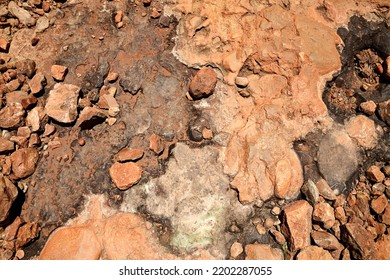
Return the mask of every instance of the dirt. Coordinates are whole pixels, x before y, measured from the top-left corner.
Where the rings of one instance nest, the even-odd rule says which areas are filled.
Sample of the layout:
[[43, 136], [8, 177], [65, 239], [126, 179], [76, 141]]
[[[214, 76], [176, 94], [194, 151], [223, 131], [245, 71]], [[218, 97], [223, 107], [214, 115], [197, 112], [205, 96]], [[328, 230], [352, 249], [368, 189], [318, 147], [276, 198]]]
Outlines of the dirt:
[[[1, 122], [1, 137], [12, 142], [0, 155], [2, 176], [9, 178], [19, 192], [7, 219], [0, 221], [0, 259], [33, 259], [60, 258], [84, 245], [78, 229], [83, 228], [95, 241], [92, 250], [76, 257], [99, 259], [240, 259], [257, 258], [275, 249], [275, 255], [293, 259], [302, 258], [304, 249], [293, 243], [295, 231], [286, 219], [290, 205], [300, 205], [305, 199], [305, 217], [309, 215], [309, 232], [328, 232], [341, 244], [311, 258], [358, 259], [390, 258], [378, 245], [386, 242], [389, 233], [388, 210], [380, 208], [389, 201], [390, 134], [386, 101], [390, 100], [390, 77], [386, 75], [390, 53], [389, 4], [378, 1], [350, 2], [346, 1], [303, 1], [302, 6], [286, 1], [261, 1], [254, 3], [232, 0], [211, 7], [201, 1], [138, 1], [49, 1], [14, 1], [34, 19], [23, 19], [9, 11], [8, 1], [0, 1], [0, 19], [1, 37], [6, 43], [0, 54], [2, 111], [14, 104], [23, 107], [23, 114], [11, 124]], [[67, 122], [50, 117], [48, 98], [55, 86], [62, 82], [78, 87], [76, 116]], [[125, 148], [137, 149], [141, 156], [125, 160], [143, 176], [121, 190], [110, 175], [110, 167], [126, 165], [118, 162], [118, 153]], [[31, 146], [39, 152], [39, 159], [28, 176], [19, 176], [12, 159], [17, 151]], [[311, 193], [311, 199], [300, 188], [310, 180], [316, 185], [324, 178], [337, 199]], [[325, 203], [331, 211], [345, 211], [345, 218], [336, 215], [331, 225], [319, 222], [325, 215], [312, 220], [311, 213]], [[367, 135], [365, 127], [348, 127], [356, 115], [363, 115], [374, 130]], [[43, 89], [33, 93], [31, 79], [39, 73], [44, 75]], [[66, 66], [64, 80], [55, 79], [53, 65]], [[374, 250], [353, 247], [366, 237], [372, 240]], [[374, 165], [384, 177], [376, 182], [366, 171]], [[72, 245], [61, 239], [59, 233], [71, 235], [76, 234]], [[258, 251], [232, 253], [232, 245]], [[375, 104], [372, 114], [362, 109], [368, 100]], [[138, 241], [128, 234], [126, 226], [143, 236]], [[39, 115], [38, 130], [31, 124], [34, 112]], [[66, 102], [58, 107], [59, 114], [66, 114]], [[308, 236], [303, 236], [310, 246], [318, 245]], [[14, 94], [18, 90], [24, 92], [30, 99]], [[136, 250], [137, 242], [142, 242], [143, 250]], [[203, 93], [194, 98], [194, 88]], [[118, 216], [130, 222], [120, 223]]]

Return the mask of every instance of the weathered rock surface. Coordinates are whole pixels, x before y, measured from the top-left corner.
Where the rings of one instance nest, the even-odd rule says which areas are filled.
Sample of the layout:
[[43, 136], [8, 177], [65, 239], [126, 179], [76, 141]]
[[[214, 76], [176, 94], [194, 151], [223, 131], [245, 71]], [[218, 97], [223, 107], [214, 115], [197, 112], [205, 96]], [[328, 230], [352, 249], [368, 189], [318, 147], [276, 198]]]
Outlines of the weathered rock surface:
[[296, 251], [310, 245], [310, 235], [312, 223], [311, 216], [312, 216], [313, 208], [309, 203], [303, 200], [299, 200], [289, 204], [284, 208], [283, 212], [283, 217], [282, 232], [287, 238], [289, 247], [292, 252]]
[[117, 187], [121, 190], [126, 190], [138, 183], [142, 176], [142, 168], [138, 165], [132, 162], [120, 163], [117, 162], [112, 165], [109, 172], [111, 177], [111, 178], [116, 186]]
[[18, 6], [14, 1], [10, 1], [8, 5], [8, 9], [14, 16], [18, 18], [21, 23], [28, 26], [32, 26], [35, 25], [36, 21], [30, 14], [28, 11]]
[[318, 163], [320, 171], [326, 180], [331, 185], [336, 184], [340, 184], [344, 185], [346, 181], [350, 178], [357, 169], [358, 162], [356, 149], [350, 137], [344, 132], [335, 130], [327, 134], [320, 143], [318, 154]]
[[23, 106], [19, 103], [11, 103], [6, 106], [0, 110], [0, 127], [2, 128], [9, 129], [16, 128], [22, 125], [23, 123], [23, 117], [25, 113]]
[[374, 121], [362, 115], [358, 115], [349, 119], [345, 126], [346, 131], [351, 138], [356, 141], [358, 145], [366, 149], [374, 149], [378, 142], [378, 137]]
[[375, 253], [376, 247], [373, 237], [370, 234], [362, 225], [355, 223], [348, 223], [341, 227], [341, 236], [343, 241], [348, 243], [350, 247], [348, 248], [351, 253], [351, 256], [357, 259], [371, 259]]
[[217, 82], [217, 76], [214, 70], [206, 67], [198, 71], [192, 80], [189, 86], [189, 92], [192, 98], [196, 100], [210, 96], [213, 92]]
[[17, 187], [6, 177], [2, 176], [0, 178], [0, 225], [2, 225], [8, 219], [10, 212], [10, 210], [12, 206], [18, 195], [18, 191]]
[[335, 236], [327, 232], [317, 231], [315, 231], [311, 233], [311, 236], [315, 244], [320, 247], [327, 250], [336, 250], [341, 248], [342, 246]]
[[40, 260], [96, 260], [100, 258], [101, 252], [101, 247], [98, 239], [95, 233], [87, 227], [79, 226], [77, 227], [63, 227], [58, 229], [52, 233], [40, 255]]
[[270, 245], [266, 244], [250, 244], [245, 247], [246, 258], [244, 259], [249, 260], [283, 260], [284, 258], [282, 250], [277, 248], [272, 248]]
[[46, 114], [57, 121], [64, 123], [71, 123], [75, 121], [78, 115], [77, 106], [80, 88], [78, 86], [69, 84], [58, 83], [54, 87], [49, 93], [49, 96], [45, 108]]
[[334, 260], [329, 252], [320, 247], [314, 246], [308, 246], [300, 251], [297, 256], [297, 260]]
[[334, 225], [335, 221], [334, 210], [332, 206], [325, 202], [317, 203], [314, 207], [313, 216], [313, 220], [320, 223], [323, 228], [325, 229], [329, 229]]
[[23, 149], [19, 149], [13, 153], [12, 153], [10, 158], [12, 163], [12, 170], [14, 175], [18, 178], [24, 178], [34, 173], [39, 157], [39, 153], [37, 149], [35, 148], [21, 148]]

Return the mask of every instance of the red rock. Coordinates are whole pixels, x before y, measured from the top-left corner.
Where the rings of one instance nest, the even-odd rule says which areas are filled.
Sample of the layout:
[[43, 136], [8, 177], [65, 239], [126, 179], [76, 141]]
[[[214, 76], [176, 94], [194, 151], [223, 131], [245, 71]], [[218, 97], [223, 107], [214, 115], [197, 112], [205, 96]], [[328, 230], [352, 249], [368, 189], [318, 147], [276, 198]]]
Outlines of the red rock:
[[123, 163], [119, 163], [117, 162], [112, 165], [109, 172], [111, 177], [111, 178], [116, 186], [121, 190], [126, 190], [138, 183], [142, 176], [142, 168], [140, 167], [136, 164], [132, 162]]
[[27, 97], [21, 100], [21, 103], [24, 109], [27, 110], [33, 107], [38, 101], [38, 100], [35, 96], [31, 95], [28, 95]]
[[378, 104], [378, 106], [377, 111], [381, 119], [388, 125], [390, 125], [390, 100], [388, 100], [383, 102], [382, 102]]
[[384, 211], [388, 204], [388, 200], [386, 196], [384, 194], [373, 200], [371, 202], [371, 209], [374, 210], [375, 213], [380, 214]]
[[9, 48], [9, 44], [10, 45], [8, 41], [4, 38], [0, 38], [0, 52], [8, 52]]
[[372, 258], [376, 248], [374, 240], [370, 233], [365, 229], [362, 225], [354, 223], [347, 223], [341, 227], [341, 237], [343, 244], [347, 244], [346, 247], [349, 248], [351, 255], [354, 259], [358, 259], [367, 260]]
[[50, 236], [39, 257], [42, 260], [99, 260], [101, 253], [101, 246], [95, 233], [89, 228], [81, 226], [80, 227], [74, 226], [76, 227], [62, 227], [53, 232]]
[[77, 127], [86, 128], [90, 128], [100, 121], [105, 119], [108, 117], [108, 113], [104, 110], [98, 108], [92, 107], [85, 107], [81, 112], [75, 126]]
[[334, 212], [335, 216], [335, 217], [341, 224], [345, 224], [347, 221], [346, 213], [345, 212], [343, 207], [339, 206], [340, 207], [336, 207]]
[[30, 243], [34, 240], [39, 237], [40, 229], [39, 225], [37, 223], [31, 222], [29, 223], [23, 224], [19, 229], [17, 234], [16, 243], [16, 249], [22, 248]]
[[342, 246], [335, 236], [327, 232], [317, 231], [315, 231], [311, 233], [311, 236], [315, 244], [320, 247], [327, 250], [336, 250], [342, 248]]
[[375, 102], [371, 100], [365, 102], [362, 102], [360, 105], [360, 110], [369, 116], [372, 116], [375, 112], [377, 107]]
[[336, 200], [336, 196], [334, 192], [325, 179], [321, 179], [317, 181], [316, 185], [318, 189], [320, 195], [326, 199], [329, 200], [333, 201]]
[[159, 155], [163, 152], [164, 148], [164, 144], [163, 141], [160, 136], [156, 135], [157, 134], [152, 134], [149, 140], [150, 144], [149, 146], [152, 151], [158, 155]]
[[30, 137], [28, 147], [36, 147], [40, 145], [41, 144], [41, 140], [38, 134], [36, 133], [32, 133]]
[[217, 82], [217, 76], [214, 70], [210, 68], [205, 67], [198, 71], [192, 80], [189, 87], [189, 92], [192, 98], [195, 100], [203, 98], [210, 96], [213, 92]]
[[163, 247], [159, 245], [159, 241], [153, 230], [147, 227], [146, 223], [139, 215], [128, 213], [120, 213], [109, 218], [104, 225], [103, 234], [103, 242], [104, 252], [103, 259], [118, 260], [152, 260], [171, 259], [174, 257], [168, 254]]
[[30, 79], [33, 77], [36, 72], [36, 64], [34, 60], [30, 59], [25, 59], [23, 60], [17, 61], [15, 64], [18, 73], [26, 76]]
[[68, 69], [66, 66], [58, 65], [52, 65], [51, 70], [51, 74], [53, 78], [57, 81], [62, 81], [64, 80], [67, 73]]
[[381, 216], [381, 219], [382, 223], [387, 224], [385, 225], [390, 226], [390, 205], [387, 205], [384, 212]]
[[297, 256], [297, 260], [334, 260], [332, 256], [328, 251], [323, 249], [323, 248], [315, 246], [308, 246], [300, 251]]
[[[370, 214], [370, 206], [369, 204], [370, 198], [368, 194], [364, 192], [357, 192], [356, 195], [356, 205], [352, 207], [353, 211], [355, 212], [357, 216], [363, 220], [365, 220]], [[358, 208], [358, 212], [357, 210]], [[360, 210], [360, 214], [359, 212]]]
[[6, 222], [9, 216], [11, 208], [18, 195], [18, 190], [16, 186], [6, 177], [0, 175], [0, 226], [5, 222]]
[[319, 203], [314, 206], [313, 216], [313, 220], [320, 223], [323, 228], [328, 229], [329, 229], [334, 225], [335, 221], [334, 211], [332, 207], [332, 206], [325, 202], [321, 202], [323, 203]]
[[29, 82], [29, 86], [32, 94], [36, 94], [40, 93], [43, 89], [46, 83], [46, 79], [43, 73], [39, 72], [34, 75], [34, 76]]
[[13, 240], [16, 238], [19, 228], [25, 223], [18, 215], [12, 223], [6, 227], [3, 234], [4, 240], [9, 241]]
[[0, 138], [0, 153], [7, 153], [15, 150], [15, 144], [12, 142], [8, 140], [1, 137]]
[[380, 183], [381, 182], [385, 179], [385, 175], [381, 172], [380, 168], [376, 166], [372, 166], [368, 168], [366, 172], [366, 175], [368, 179], [374, 182]]
[[2, 128], [9, 129], [16, 128], [22, 125], [23, 123], [23, 119], [25, 112], [22, 105], [18, 103], [13, 103], [8, 105], [0, 110], [0, 127]]
[[78, 100], [80, 88], [74, 85], [58, 83], [54, 87], [49, 93], [49, 96], [45, 108], [46, 114], [57, 121], [64, 123], [70, 123], [76, 120], [78, 114], [77, 109]]
[[283, 211], [283, 223], [281, 228], [283, 235], [287, 237], [290, 250], [294, 252], [305, 247], [310, 245], [310, 235], [312, 224], [311, 220], [313, 208], [309, 203], [303, 200], [299, 200], [291, 203], [286, 206]]
[[378, 260], [390, 260], [390, 235], [385, 235], [381, 237], [376, 241], [376, 249], [377, 249], [373, 258], [373, 259]]
[[42, 4], [42, 8], [45, 13], [48, 13], [50, 11], [51, 5], [48, 1], [43, 1]]
[[132, 161], [136, 161], [142, 158], [144, 154], [143, 150], [141, 149], [134, 149], [128, 148], [126, 147], [119, 151], [114, 157], [115, 160], [121, 162]]
[[247, 244], [245, 248], [246, 257], [245, 260], [283, 260], [284, 258], [282, 250], [278, 249], [279, 248], [274, 248], [267, 244]]
[[23, 148], [18, 150], [11, 154], [12, 169], [13, 173], [16, 177], [17, 178], [24, 178], [34, 173], [39, 157], [39, 153], [37, 149], [35, 148]]

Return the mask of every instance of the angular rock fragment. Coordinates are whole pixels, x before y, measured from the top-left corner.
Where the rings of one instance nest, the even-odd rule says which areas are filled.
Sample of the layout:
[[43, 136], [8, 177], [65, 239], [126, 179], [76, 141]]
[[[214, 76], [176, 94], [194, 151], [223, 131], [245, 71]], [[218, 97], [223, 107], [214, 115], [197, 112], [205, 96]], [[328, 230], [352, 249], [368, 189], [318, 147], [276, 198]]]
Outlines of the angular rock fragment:
[[8, 140], [1, 137], [0, 138], [0, 153], [7, 153], [13, 151], [15, 148], [15, 144], [11, 141]]
[[59, 83], [54, 86], [54, 88], [49, 92], [49, 96], [45, 108], [46, 114], [57, 121], [63, 123], [71, 123], [76, 120], [78, 114], [77, 109], [78, 100], [80, 88], [76, 85]]
[[385, 178], [385, 176], [381, 171], [379, 167], [375, 166], [372, 166], [367, 169], [366, 174], [367, 178], [372, 181], [378, 183], [382, 182]]
[[312, 217], [313, 207], [309, 203], [303, 200], [298, 200], [287, 205], [283, 210], [282, 227], [281, 229], [283, 234], [287, 237], [288, 243], [290, 250], [294, 252], [305, 247], [310, 245], [310, 235], [312, 224], [311, 215]]
[[377, 110], [380, 117], [387, 125], [390, 125], [390, 100], [388, 100], [383, 102], [382, 102], [378, 104], [378, 106]]
[[119, 151], [114, 157], [115, 160], [121, 162], [132, 161], [136, 161], [142, 158], [144, 154], [143, 150], [141, 149], [134, 149], [128, 148], [126, 147]]
[[57, 81], [62, 81], [64, 80], [67, 73], [68, 69], [66, 66], [60, 65], [52, 65], [51, 70], [51, 74], [54, 80], [55, 79]]
[[326, 199], [329, 200], [333, 201], [336, 200], [336, 196], [334, 192], [327, 182], [323, 179], [321, 179], [316, 182], [316, 185], [318, 189], [320, 195]]
[[16, 249], [19, 249], [29, 244], [37, 238], [39, 237], [40, 229], [39, 225], [38, 224], [34, 222], [30, 222], [30, 223], [23, 224], [18, 230], [16, 241], [15, 246], [16, 244]]
[[384, 211], [388, 204], [388, 200], [386, 196], [383, 193], [382, 195], [376, 198], [371, 201], [371, 208], [375, 213], [380, 214]]
[[361, 225], [356, 223], [347, 223], [341, 227], [341, 236], [342, 240], [347, 246], [351, 254], [354, 259], [362, 259], [367, 260], [372, 258], [376, 248], [374, 240], [370, 233]]
[[96, 125], [104, 122], [104, 121], [108, 116], [108, 115], [107, 111], [98, 108], [92, 107], [85, 107], [80, 113], [79, 117], [76, 123], [75, 127], [79, 127], [82, 129], [89, 129]]
[[309, 179], [302, 187], [301, 190], [304, 194], [306, 198], [307, 201], [311, 203], [310, 204], [314, 206], [317, 201], [319, 198], [319, 192], [317, 187], [312, 180]]
[[342, 246], [335, 236], [327, 232], [317, 231], [315, 231], [311, 233], [311, 236], [313, 240], [316, 245], [327, 250], [336, 250], [342, 248]]
[[320, 223], [323, 228], [325, 229], [329, 229], [334, 225], [335, 221], [334, 210], [332, 206], [325, 202], [321, 202], [323, 203], [319, 203], [314, 206], [313, 216], [313, 220]]
[[36, 94], [40, 93], [43, 89], [46, 83], [46, 79], [43, 73], [39, 72], [34, 75], [34, 76], [29, 82], [29, 86], [32, 94]]
[[25, 25], [30, 26], [34, 26], [36, 22], [36, 20], [32, 17], [28, 11], [18, 6], [14, 1], [10, 1], [8, 5], [8, 9], [12, 15], [13, 14], [16, 18], [17, 17], [20, 22]]
[[5, 107], [0, 110], [0, 127], [2, 128], [9, 129], [13, 129], [18, 127], [22, 125], [24, 120], [23, 118], [25, 113], [25, 111], [20, 103], [11, 103]]
[[374, 121], [362, 115], [358, 115], [349, 119], [347, 123], [345, 124], [345, 128], [349, 136], [356, 141], [358, 145], [366, 149], [374, 149], [378, 142], [378, 137]]
[[244, 259], [249, 260], [283, 260], [284, 258], [282, 250], [278, 249], [279, 248], [274, 248], [267, 244], [248, 244], [245, 248], [246, 258]]
[[160, 155], [163, 151], [165, 147], [164, 148], [164, 143], [160, 136], [159, 136], [156, 134], [152, 134], [149, 140], [150, 144], [150, 146], [149, 144], [151, 150], [158, 155]]
[[6, 177], [0, 175], [0, 226], [2, 226], [4, 222], [6, 222], [9, 217], [10, 213], [10, 210], [18, 195], [18, 190], [16, 186]]

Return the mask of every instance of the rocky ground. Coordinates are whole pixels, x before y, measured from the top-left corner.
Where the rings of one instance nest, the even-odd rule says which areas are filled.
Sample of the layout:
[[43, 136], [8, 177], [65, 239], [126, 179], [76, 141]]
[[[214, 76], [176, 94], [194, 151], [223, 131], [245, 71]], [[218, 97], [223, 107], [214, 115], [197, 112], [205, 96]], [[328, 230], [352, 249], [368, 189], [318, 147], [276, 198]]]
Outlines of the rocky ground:
[[217, 1], [187, 0], [0, 0], [0, 170], [0, 259], [321, 259], [390, 259], [390, 130], [390, 6], [388, 1], [312, 0]]

